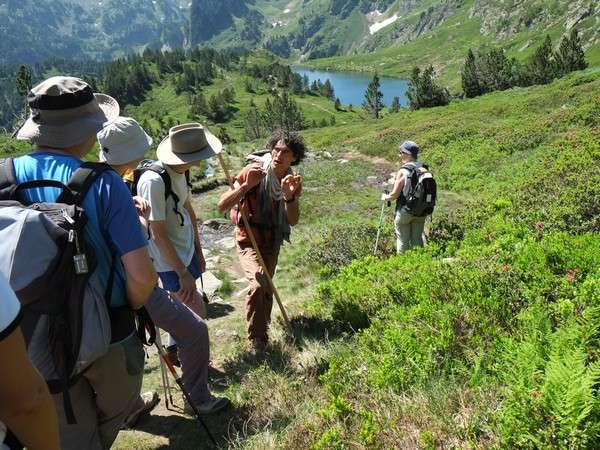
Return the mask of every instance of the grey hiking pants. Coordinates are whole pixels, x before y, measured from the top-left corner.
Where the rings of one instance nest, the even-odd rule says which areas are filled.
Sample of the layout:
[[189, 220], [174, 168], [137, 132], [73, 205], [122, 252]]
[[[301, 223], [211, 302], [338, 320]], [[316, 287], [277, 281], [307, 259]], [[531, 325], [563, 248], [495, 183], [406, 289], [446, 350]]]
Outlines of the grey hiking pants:
[[53, 395], [59, 421], [61, 450], [105, 450], [111, 447], [127, 415], [139, 397], [142, 381], [144, 362], [144, 352], [140, 341], [135, 333], [124, 340], [111, 346], [108, 352], [92, 364], [78, 381], [69, 391], [77, 424], [68, 424], [65, 414], [62, 394]]
[[418, 246], [422, 247], [424, 245], [423, 236], [426, 217], [416, 217], [403, 210], [401, 210], [396, 212], [395, 221], [395, 228], [397, 240], [397, 253], [399, 254], [404, 252], [413, 247]]
[[209, 399], [210, 393], [208, 386], [208, 368], [210, 354], [208, 328], [205, 322], [180, 301], [171, 298], [165, 290], [155, 287], [145, 307], [156, 326], [168, 332], [176, 340], [178, 347], [178, 354], [182, 367], [182, 381], [195, 404], [199, 405]]

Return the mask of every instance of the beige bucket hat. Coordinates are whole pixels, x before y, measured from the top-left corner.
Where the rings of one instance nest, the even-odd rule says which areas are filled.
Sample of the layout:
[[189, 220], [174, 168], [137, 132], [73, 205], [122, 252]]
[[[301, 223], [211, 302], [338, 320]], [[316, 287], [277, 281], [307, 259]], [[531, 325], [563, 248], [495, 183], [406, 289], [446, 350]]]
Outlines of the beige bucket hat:
[[119, 117], [106, 125], [97, 135], [98, 142], [100, 147], [99, 156], [99, 161], [114, 165], [119, 165], [126, 164], [144, 157], [145, 153], [151, 148], [152, 143], [152, 139], [144, 130], [135, 119], [128, 117]]
[[170, 129], [169, 136], [160, 143], [157, 150], [157, 158], [162, 162], [168, 165], [179, 165], [207, 159], [221, 152], [223, 146], [219, 139], [211, 133], [202, 125], [198, 123], [189, 123], [176, 126]]
[[113, 120], [119, 116], [120, 108], [117, 101], [113, 98], [104, 94], [93, 93], [89, 85], [79, 78], [62, 76], [55, 76], [44, 81], [32, 88], [27, 97], [27, 101], [31, 111], [30, 116], [18, 132], [17, 139], [27, 140], [40, 146], [54, 148], [66, 148], [82, 143], [102, 129], [105, 123]]

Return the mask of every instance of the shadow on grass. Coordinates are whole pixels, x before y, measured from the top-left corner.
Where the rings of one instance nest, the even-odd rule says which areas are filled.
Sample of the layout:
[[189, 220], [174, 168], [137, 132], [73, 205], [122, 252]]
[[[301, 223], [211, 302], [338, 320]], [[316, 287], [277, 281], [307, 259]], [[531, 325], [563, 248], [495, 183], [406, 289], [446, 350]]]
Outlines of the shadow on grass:
[[[180, 413], [167, 416], [155, 416], [151, 415], [143, 419], [136, 425], [135, 429], [156, 436], [162, 436], [169, 439], [169, 444], [158, 447], [156, 449], [189, 450], [203, 449], [201, 450], [225, 449], [229, 447], [230, 430], [234, 422], [238, 423], [249, 415], [245, 408], [235, 408], [231, 407], [215, 415], [201, 417], [203, 421], [217, 443], [216, 447], [212, 442], [198, 419]], [[179, 412], [177, 408], [172, 408], [173, 413]]]
[[293, 337], [293, 342], [300, 348], [306, 339], [322, 341], [328, 341], [339, 337], [343, 331], [339, 324], [331, 319], [326, 319], [319, 317], [299, 315], [294, 317], [290, 320], [293, 336], [288, 336], [289, 340]]
[[302, 316], [293, 317], [290, 321], [292, 333], [286, 333], [284, 340], [271, 342], [263, 353], [255, 355], [246, 350], [241, 350], [232, 358], [223, 363], [223, 371], [219, 373], [218, 382], [224, 386], [241, 382], [246, 374], [261, 366], [266, 366], [274, 372], [282, 373], [290, 370], [295, 351], [301, 351], [308, 341], [318, 341], [327, 342], [342, 335], [343, 331], [337, 323], [330, 319]]
[[[174, 450], [219, 450], [229, 448], [233, 438], [242, 435], [248, 437], [261, 431], [262, 427], [247, 427], [252, 412], [246, 407], [236, 408], [231, 407], [215, 415], [201, 417], [218, 445], [212, 443], [201, 423], [195, 418], [180, 414], [176, 414], [168, 416], [147, 416], [136, 425], [135, 429], [156, 436], [163, 436], [169, 440], [168, 444], [156, 447], [157, 450], [169, 449]], [[272, 429], [279, 430], [286, 426], [289, 422], [288, 418], [276, 417], [270, 419], [269, 424]], [[178, 412], [177, 407], [171, 411]]]
[[218, 318], [223, 317], [230, 314], [231, 312], [236, 311], [234, 307], [228, 304], [218, 303], [212, 302], [207, 305], [207, 313], [208, 319], [214, 319]]
[[263, 365], [265, 365], [275, 372], [284, 372], [290, 363], [290, 353], [285, 351], [284, 344], [280, 342], [269, 343], [269, 344], [264, 352], [255, 356], [247, 350], [242, 350], [236, 354], [234, 358], [227, 360], [223, 365], [223, 371], [225, 384], [228, 385], [235, 383], [239, 383], [247, 373]]

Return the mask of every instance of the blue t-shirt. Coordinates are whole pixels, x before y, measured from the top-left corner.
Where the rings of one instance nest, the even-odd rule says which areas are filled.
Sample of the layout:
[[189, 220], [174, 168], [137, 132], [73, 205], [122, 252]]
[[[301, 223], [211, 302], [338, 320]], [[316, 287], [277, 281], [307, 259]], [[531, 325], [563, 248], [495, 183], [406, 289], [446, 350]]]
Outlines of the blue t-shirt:
[[[120, 257], [129, 252], [148, 245], [142, 233], [138, 216], [129, 190], [117, 173], [111, 170], [103, 173], [88, 191], [82, 204], [88, 220], [85, 229], [85, 241], [94, 248], [99, 278], [104, 285], [108, 282], [113, 252], [116, 256], [116, 270], [110, 303], [113, 308], [126, 305], [125, 272]], [[13, 160], [16, 178], [19, 183], [34, 180], [56, 180], [66, 184], [77, 169], [82, 165], [82, 161], [70, 156], [46, 150], [41, 150]], [[22, 190], [23, 199], [29, 203], [40, 202], [54, 202], [62, 192], [57, 188], [47, 187]]]

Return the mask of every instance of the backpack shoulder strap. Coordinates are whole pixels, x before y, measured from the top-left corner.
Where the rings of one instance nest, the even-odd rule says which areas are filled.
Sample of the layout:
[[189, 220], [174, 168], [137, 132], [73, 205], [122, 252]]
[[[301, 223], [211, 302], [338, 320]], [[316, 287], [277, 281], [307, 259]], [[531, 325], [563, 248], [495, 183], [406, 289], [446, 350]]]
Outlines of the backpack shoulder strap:
[[[73, 204], [80, 206], [82, 203], [88, 191], [97, 179], [105, 172], [112, 169], [107, 163], [85, 162], [73, 173], [67, 185], [73, 196]], [[64, 193], [59, 196], [57, 202], [64, 201]]]
[[170, 176], [165, 168], [153, 162], [143, 166], [139, 171], [139, 175], [138, 182], [142, 174], [146, 171], [151, 171], [159, 175], [161, 178], [165, 187], [165, 199], [169, 197], [175, 195], [176, 196], [172, 190], [172, 185]]
[[189, 189], [192, 189], [193, 185], [192, 187], [191, 179], [190, 170], [187, 170], [185, 173], [186, 183]]
[[15, 173], [14, 168], [13, 162], [13, 158], [9, 157], [5, 159], [0, 159], [0, 191], [12, 186], [18, 184]]

